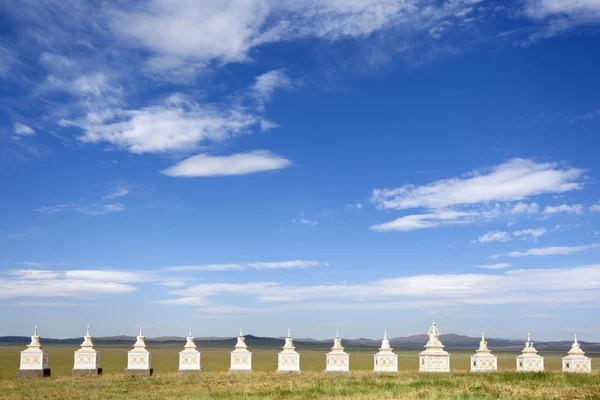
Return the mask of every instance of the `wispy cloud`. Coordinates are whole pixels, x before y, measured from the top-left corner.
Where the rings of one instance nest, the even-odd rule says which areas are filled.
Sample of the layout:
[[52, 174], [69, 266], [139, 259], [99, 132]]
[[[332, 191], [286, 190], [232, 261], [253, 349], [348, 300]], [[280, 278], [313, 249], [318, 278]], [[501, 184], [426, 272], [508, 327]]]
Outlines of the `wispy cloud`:
[[565, 213], [576, 214], [583, 214], [583, 205], [579, 204], [570, 205], [566, 204], [555, 206], [547, 206], [542, 213], [547, 214]]
[[499, 242], [506, 242], [511, 240], [510, 235], [509, 233], [500, 231], [491, 231], [482, 235], [477, 238], [476, 242], [482, 243]]
[[125, 196], [129, 194], [131, 192], [127, 189], [121, 189], [110, 193], [102, 197], [103, 201], [104, 200], [112, 199]]
[[528, 43], [534, 43], [540, 40], [549, 38], [560, 35], [582, 26], [592, 26], [596, 24], [600, 21], [600, 3], [596, 0], [566, 0], [562, 1], [550, 0], [525, 0], [524, 14], [540, 24], [537, 30], [529, 36]]
[[303, 260], [288, 260], [290, 261], [267, 262], [255, 262], [243, 263], [221, 264], [196, 265], [188, 266], [182, 266], [164, 267], [163, 270], [170, 271], [218, 271], [241, 270], [251, 269], [260, 270], [280, 269], [301, 268], [324, 266], [328, 266], [328, 263], [319, 261]]
[[309, 225], [310, 226], [314, 226], [318, 224], [318, 221], [306, 219], [305, 218], [301, 218], [300, 221], [301, 224]]
[[63, 204], [52, 206], [46, 206], [33, 210], [45, 214], [53, 214], [61, 212], [77, 212], [86, 215], [106, 215], [118, 212], [122, 212], [126, 209], [125, 205], [120, 203], [100, 204], [95, 203], [85, 204], [79, 204], [69, 203], [67, 204]]
[[54, 302], [50, 302], [44, 301], [45, 302], [26, 301], [22, 301], [24, 302], [19, 302], [15, 303], [16, 306], [31, 307], [68, 307], [76, 305], [73, 303]]
[[254, 152], [241, 153], [225, 156], [213, 156], [206, 154], [197, 155], [184, 160], [162, 171], [163, 175], [178, 177], [204, 177], [234, 175], [243, 175], [272, 170], [287, 168], [293, 163], [289, 160], [267, 151], [252, 151]]
[[593, 112], [588, 113], [578, 116], [571, 120], [572, 123], [585, 120], [592, 121], [598, 119], [600, 119], [600, 109]]
[[512, 214], [535, 214], [539, 212], [539, 206], [537, 203], [533, 202], [528, 204], [522, 202], [518, 202], [518, 203], [514, 205], [511, 211]]
[[589, 212], [600, 212], [600, 204], [596, 204], [591, 206], [590, 206], [589, 210], [591, 211]]
[[355, 204], [347, 204], [346, 207], [348, 209], [362, 209], [363, 205], [361, 203], [357, 203]]
[[540, 237], [547, 233], [547, 230], [544, 228], [540, 228], [536, 229], [526, 229], [513, 232], [514, 237], [520, 238], [526, 240], [531, 240], [535, 241], [536, 240]]
[[[503, 273], [419, 275], [377, 281], [354, 285], [348, 284], [305, 286], [288, 286], [275, 282], [258, 282], [241, 284], [219, 283], [211, 283], [196, 285], [185, 289], [171, 291], [169, 294], [180, 297], [163, 301], [169, 304], [182, 304], [193, 305], [197, 302], [203, 304], [216, 296], [232, 294], [239, 296], [248, 296], [261, 306], [270, 303], [286, 303], [286, 309], [334, 308], [362, 309], [425, 308], [433, 306], [445, 307], [463, 304], [544, 304], [572, 304], [595, 303], [600, 299], [600, 271], [600, 265], [588, 265], [574, 268], [514, 270]], [[321, 303], [322, 300], [334, 300], [338, 303]], [[497, 269], [501, 269], [499, 263]]]
[[[536, 213], [540, 207], [535, 203], [528, 204], [523, 201], [530, 197], [550, 193], [562, 193], [583, 188], [584, 170], [554, 163], [537, 163], [532, 160], [516, 158], [494, 167], [476, 170], [457, 178], [441, 180], [422, 186], [417, 186], [408, 184], [394, 189], [374, 189], [371, 200], [376, 203], [378, 208], [384, 210], [400, 210], [418, 208], [429, 209], [428, 213], [405, 216], [389, 223], [376, 225], [370, 229], [385, 231], [406, 231], [434, 227], [446, 224], [466, 223], [484, 219], [490, 219], [501, 214], [498, 203], [520, 201], [510, 209], [510, 213]], [[495, 202], [495, 206], [490, 210], [481, 209], [481, 207], [488, 207]]]
[[485, 269], [505, 269], [511, 267], [511, 264], [509, 263], [498, 263], [496, 264], [489, 264], [477, 266], [476, 268]]
[[581, 252], [590, 249], [600, 247], [600, 244], [589, 244], [591, 245], [573, 246], [554, 246], [538, 248], [534, 248], [524, 251], [515, 251], [504, 254], [494, 255], [490, 258], [497, 258], [501, 256], [515, 257], [519, 258], [529, 256], [539, 256], [562, 255], [566, 255]]
[[287, 90], [292, 89], [295, 85], [294, 81], [291, 80], [283, 70], [272, 70], [257, 77], [254, 84], [252, 85], [251, 89], [253, 96], [256, 100], [259, 107], [264, 107], [265, 103], [270, 102], [274, 93], [278, 89], [282, 89]]
[[18, 135], [26, 136], [30, 136], [35, 134], [35, 131], [30, 127], [24, 124], [17, 122], [15, 123], [14, 124], [14, 133]]

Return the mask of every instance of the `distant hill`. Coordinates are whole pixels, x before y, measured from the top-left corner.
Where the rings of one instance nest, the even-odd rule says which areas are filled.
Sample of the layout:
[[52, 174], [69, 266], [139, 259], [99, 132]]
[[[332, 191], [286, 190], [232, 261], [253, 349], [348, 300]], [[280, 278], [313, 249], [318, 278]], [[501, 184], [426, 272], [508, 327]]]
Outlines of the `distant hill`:
[[[459, 350], [476, 349], [479, 345], [480, 338], [454, 334], [445, 334], [440, 337], [447, 350], [455, 349]], [[405, 337], [390, 338], [390, 342], [393, 348], [405, 350], [421, 350], [428, 339], [427, 335], [422, 334]], [[199, 348], [233, 348], [236, 342], [236, 338], [208, 337], [196, 337], [195, 341]], [[251, 348], [280, 348], [283, 344], [284, 338], [259, 337], [251, 335], [245, 335], [247, 344]], [[489, 347], [496, 351], [520, 351], [524, 345], [524, 341], [492, 338], [486, 338]], [[360, 339], [343, 339], [343, 346], [349, 350], [366, 349], [372, 350], [378, 348], [381, 343], [381, 339], [358, 338]], [[307, 338], [294, 339], [294, 343], [298, 350], [304, 349], [325, 350], [332, 346], [332, 340], [319, 340]], [[95, 337], [94, 342], [98, 345], [117, 345], [130, 346], [135, 342], [136, 336]], [[551, 341], [549, 342], [535, 342], [535, 347], [540, 351], [557, 351], [566, 352], [571, 348], [571, 341]], [[187, 341], [185, 337], [166, 336], [168, 337], [146, 338], [146, 342], [150, 345], [158, 346], [167, 345], [177, 345], [182, 346]], [[49, 345], [70, 345], [79, 346], [83, 340], [83, 337], [63, 339], [42, 338], [42, 343]], [[30, 337], [20, 336], [5, 336], [0, 338], [0, 345], [27, 345], [30, 341]], [[586, 342], [580, 342], [584, 350], [588, 352], [600, 352], [600, 343]]]

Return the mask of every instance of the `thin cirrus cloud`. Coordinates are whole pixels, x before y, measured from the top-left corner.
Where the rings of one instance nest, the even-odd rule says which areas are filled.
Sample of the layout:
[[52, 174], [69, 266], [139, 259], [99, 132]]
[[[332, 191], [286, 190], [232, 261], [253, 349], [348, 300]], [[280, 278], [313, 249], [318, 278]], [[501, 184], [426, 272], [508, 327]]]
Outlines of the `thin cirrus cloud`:
[[[404, 216], [391, 222], [372, 226], [372, 230], [385, 232], [394, 231], [408, 231], [436, 227], [441, 225], [470, 223], [479, 220], [491, 219], [500, 214], [498, 202], [510, 202], [517, 201], [521, 203], [511, 207], [511, 212], [522, 213], [537, 212], [537, 203], [526, 204], [522, 201], [534, 196], [551, 193], [561, 193], [582, 189], [585, 170], [555, 163], [537, 163], [533, 160], [516, 158], [491, 168], [475, 170], [461, 177], [441, 180], [422, 186], [408, 184], [394, 189], [373, 189], [371, 201], [376, 203], [378, 209], [385, 210], [427, 209], [427, 213]], [[496, 204], [491, 210], [480, 208]]]
[[493, 269], [491, 270], [500, 269], [504, 269], [512, 267], [510, 263], [497, 263], [495, 264], [489, 264], [476, 266], [476, 268], [483, 269]]
[[543, 214], [555, 214], [560, 213], [579, 214], [583, 214], [583, 205], [579, 204], [570, 205], [566, 204], [555, 206], [548, 206], [544, 208]]
[[582, 252], [591, 249], [600, 247], [600, 244], [589, 244], [591, 245], [571, 246], [553, 246], [538, 248], [534, 248], [524, 251], [515, 251], [504, 254], [498, 254], [490, 256], [490, 258], [498, 258], [503, 256], [519, 258], [529, 256], [542, 256], [561, 255], [565, 255]]
[[530, 203], [518, 202], [518, 203], [514, 205], [511, 211], [512, 214], [535, 214], [539, 212], [539, 206], [538, 204], [534, 202]]
[[[246, 304], [253, 302], [258, 306], [275, 303], [286, 303], [286, 307], [311, 309], [320, 308], [325, 304], [327, 308], [353, 308], [358, 305], [365, 309], [424, 308], [434, 305], [444, 307], [468, 304], [490, 305], [495, 304], [546, 304], [559, 302], [566, 304], [593, 304], [600, 299], [600, 265], [585, 265], [571, 268], [514, 270], [501, 273], [420, 275], [375, 281], [361, 284], [327, 284], [312, 286], [290, 286], [275, 282], [257, 282], [241, 284], [211, 283], [195, 285], [185, 289], [169, 291], [176, 298], [161, 300], [163, 304], [195, 305], [202, 304], [217, 296], [231, 294], [249, 297]], [[495, 264], [491, 270], [509, 267], [502, 264]], [[323, 301], [335, 301], [332, 303], [321, 303]]]
[[30, 127], [24, 124], [16, 122], [15, 124], [14, 122], [14, 133], [18, 135], [29, 136], [34, 135], [35, 131]]
[[509, 233], [500, 231], [490, 231], [478, 237], [476, 241], [480, 243], [501, 242], [505, 242], [511, 240], [510, 235]]
[[597, 204], [590, 206], [589, 210], [591, 211], [589, 212], [599, 212], [600, 214], [600, 204]]
[[34, 211], [44, 214], [53, 214], [63, 212], [75, 212], [86, 215], [98, 216], [99, 215], [106, 215], [118, 212], [122, 212], [126, 209], [125, 205], [120, 203], [100, 204], [94, 203], [82, 204], [67, 203], [69, 204], [62, 204], [51, 206], [45, 206], [35, 209]]
[[219, 264], [198, 265], [186, 266], [175, 266], [162, 268], [163, 270], [176, 272], [187, 271], [220, 271], [243, 270], [251, 269], [260, 270], [285, 269], [298, 268], [304, 268], [322, 266], [326, 266], [330, 265], [326, 262], [306, 260], [288, 260], [290, 261], [268, 262], [257, 262], [241, 263]]
[[122, 197], [127, 195], [131, 192], [127, 189], [121, 189], [116, 191], [115, 191], [108, 194], [102, 197], [103, 200], [114, 199], [120, 197]]
[[164, 175], [175, 177], [205, 177], [220, 176], [243, 175], [286, 168], [292, 165], [292, 161], [267, 151], [253, 151], [251, 152], [241, 153], [225, 156], [213, 156], [206, 154], [197, 155], [181, 161], [173, 166], [161, 171]]
[[50, 270], [30, 270], [14, 270], [6, 272], [4, 278], [0, 278], [0, 298], [37, 297], [58, 297], [93, 298], [104, 296], [134, 293], [137, 289], [132, 283], [148, 281], [148, 277], [138, 273], [117, 271], [85, 270], [54, 271]]

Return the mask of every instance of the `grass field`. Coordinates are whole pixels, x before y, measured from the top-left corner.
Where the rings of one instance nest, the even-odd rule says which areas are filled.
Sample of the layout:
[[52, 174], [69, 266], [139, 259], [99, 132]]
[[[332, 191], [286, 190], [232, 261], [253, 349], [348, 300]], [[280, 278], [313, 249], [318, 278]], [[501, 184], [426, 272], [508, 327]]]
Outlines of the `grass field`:
[[543, 353], [547, 372], [542, 374], [525, 374], [513, 372], [517, 353], [497, 353], [501, 373], [485, 374], [472, 374], [467, 372], [471, 352], [452, 351], [451, 365], [454, 372], [450, 374], [420, 374], [416, 372], [418, 363], [417, 351], [399, 351], [400, 374], [376, 375], [370, 372], [373, 366], [373, 350], [350, 352], [351, 374], [346, 376], [326, 375], [321, 372], [325, 366], [325, 351], [301, 351], [302, 376], [276, 375], [278, 349], [253, 349], [253, 374], [228, 374], [230, 349], [211, 349], [202, 351], [202, 366], [205, 372], [199, 376], [181, 376], [177, 374], [179, 346], [165, 345], [150, 347], [155, 376], [149, 378], [129, 377], [124, 376], [128, 346], [99, 347], [104, 375], [100, 377], [70, 378], [74, 352], [77, 346], [45, 346], [49, 352], [52, 379], [24, 380], [15, 377], [19, 362], [19, 352], [23, 348], [16, 346], [0, 346], [0, 399], [113, 399], [117, 398], [172, 399], [306, 399], [323, 398], [356, 399], [407, 399], [411, 398], [434, 399], [486, 399], [503, 398], [526, 399], [600, 399], [600, 373], [583, 376], [566, 375], [559, 372], [561, 353]]

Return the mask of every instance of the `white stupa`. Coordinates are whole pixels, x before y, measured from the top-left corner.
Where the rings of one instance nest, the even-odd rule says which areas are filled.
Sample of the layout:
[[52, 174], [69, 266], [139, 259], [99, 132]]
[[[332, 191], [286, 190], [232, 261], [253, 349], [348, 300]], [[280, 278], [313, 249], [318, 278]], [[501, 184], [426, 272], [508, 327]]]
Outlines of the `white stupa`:
[[345, 352], [341, 342], [342, 341], [339, 335], [339, 331], [336, 332], [336, 337], [334, 340], [334, 344], [330, 352], [326, 356], [326, 372], [349, 372], [349, 355]]
[[192, 329], [190, 328], [186, 343], [183, 350], [179, 352], [179, 373], [198, 373], [202, 372], [201, 363], [201, 353], [198, 351], [194, 342], [194, 338], [192, 335]]
[[235, 346], [235, 350], [231, 352], [231, 361], [230, 372], [249, 372], [252, 370], [251, 365], [252, 357], [251, 359], [252, 354], [248, 351], [242, 329], [240, 329], [240, 333]]
[[40, 341], [40, 336], [38, 336], [37, 327], [35, 325], [33, 337], [31, 335], [31, 341], [26, 350], [21, 351], [20, 364], [20, 368], [18, 372], [18, 376], [25, 377], [48, 377], [51, 375], [51, 371], [48, 367], [48, 352], [42, 348]]
[[544, 358], [538, 355], [536, 350], [533, 345], [534, 344], [531, 340], [530, 334], [528, 332], [528, 338], [524, 348], [521, 355], [517, 356], [516, 361], [517, 371], [530, 372], [540, 372], [544, 370]]
[[379, 348], [379, 352], [374, 355], [374, 372], [398, 372], [398, 357], [393, 351], [390, 345], [389, 341], [387, 337], [387, 331], [384, 331], [384, 338], [382, 341], [381, 347]]
[[145, 338], [142, 332], [142, 327], [140, 327], [139, 335], [138, 336], [133, 349], [128, 352], [128, 365], [125, 374], [134, 375], [149, 376], [153, 374], [153, 370], [151, 367], [151, 353], [146, 349]]
[[90, 332], [90, 327], [88, 326], [86, 331], [86, 335], [80, 347], [80, 349], [74, 352], [74, 365], [72, 373], [73, 376], [99, 375], [102, 374], [102, 369], [100, 366], [100, 356], [98, 351], [94, 349], [94, 346]]
[[567, 357], [562, 358], [563, 372], [590, 373], [592, 372], [591, 363], [591, 359], [583, 354], [585, 354], [577, 340], [577, 335], [574, 335], [574, 342], [569, 352]]
[[482, 372], [497, 371], [497, 357], [491, 354], [491, 350], [488, 349], [486, 340], [482, 332], [482, 337], [480, 343], [479, 349], [476, 350], [476, 354], [471, 356], [471, 372]]
[[288, 329], [288, 334], [284, 344], [283, 349], [278, 356], [278, 366], [277, 373], [300, 373], [300, 354], [295, 351], [295, 347], [293, 344], [293, 339], [291, 336], [291, 331], [292, 330]]
[[444, 350], [444, 346], [439, 339], [440, 332], [435, 322], [434, 321], [431, 327], [427, 334], [429, 336], [429, 340], [425, 346], [426, 350], [419, 353], [419, 372], [450, 372], [450, 354]]

